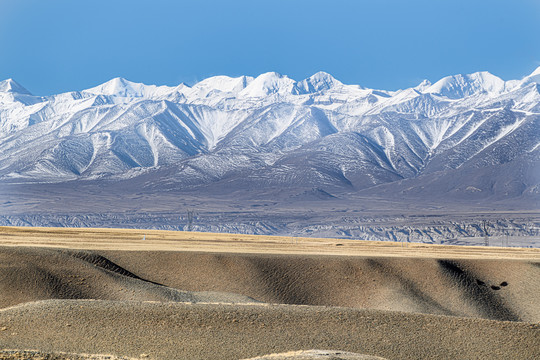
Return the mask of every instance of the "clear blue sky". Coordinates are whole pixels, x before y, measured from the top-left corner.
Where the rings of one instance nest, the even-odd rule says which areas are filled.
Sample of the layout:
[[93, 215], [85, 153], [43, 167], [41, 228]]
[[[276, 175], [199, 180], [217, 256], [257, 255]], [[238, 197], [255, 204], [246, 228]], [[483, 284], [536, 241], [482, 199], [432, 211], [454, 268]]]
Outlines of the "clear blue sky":
[[329, 1], [307, 0], [228, 0], [194, 0], [188, 1], [158, 0], [0, 0], [0, 79], [13, 78], [35, 94], [42, 95], [87, 88], [119, 76], [138, 82], [173, 85], [183, 82], [190, 84], [213, 75], [256, 75], [269, 71], [276, 71], [300, 80], [320, 70], [328, 72], [345, 83], [385, 89], [397, 89], [416, 85], [424, 78], [434, 81], [446, 75], [487, 70], [505, 79], [521, 78], [540, 65], [540, 0], [335, 0]]

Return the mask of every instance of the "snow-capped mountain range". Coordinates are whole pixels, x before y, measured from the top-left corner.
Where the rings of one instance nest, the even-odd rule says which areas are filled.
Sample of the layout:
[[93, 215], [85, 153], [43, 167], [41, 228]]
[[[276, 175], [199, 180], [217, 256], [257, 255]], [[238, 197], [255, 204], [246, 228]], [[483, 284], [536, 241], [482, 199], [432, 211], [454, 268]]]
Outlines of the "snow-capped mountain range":
[[6, 183], [43, 183], [92, 180], [129, 181], [145, 187], [185, 190], [201, 188], [216, 191], [243, 191], [266, 188], [315, 188], [327, 193], [343, 191], [413, 194], [418, 193], [508, 197], [537, 196], [540, 191], [539, 159], [540, 131], [540, 67], [521, 80], [505, 81], [487, 72], [450, 76], [433, 83], [425, 81], [413, 88], [395, 91], [378, 90], [344, 84], [323, 71], [299, 82], [274, 72], [254, 77], [214, 76], [191, 86], [181, 84], [175, 87], [146, 85], [117, 78], [90, 89], [42, 97], [33, 95], [21, 85], [10, 79], [0, 82], [0, 181]]

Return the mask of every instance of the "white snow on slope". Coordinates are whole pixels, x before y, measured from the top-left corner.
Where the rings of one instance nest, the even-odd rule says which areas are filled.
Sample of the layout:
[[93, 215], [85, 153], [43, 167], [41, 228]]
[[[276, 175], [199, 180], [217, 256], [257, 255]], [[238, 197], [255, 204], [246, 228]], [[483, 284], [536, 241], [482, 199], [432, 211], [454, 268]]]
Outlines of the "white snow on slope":
[[10, 78], [3, 81], [0, 81], [0, 92], [8, 92], [22, 94], [29, 95], [33, 95], [21, 85], [17, 83], [17, 82]]
[[83, 93], [86, 93], [98, 95], [103, 95], [123, 97], [136, 97], [153, 98], [166, 95], [174, 91], [175, 87], [148, 85], [132, 82], [123, 78], [117, 77], [105, 83], [89, 89], [83, 90]]
[[240, 97], [262, 97], [273, 94], [277, 94], [284, 95], [291, 94], [295, 83], [295, 81], [285, 76], [275, 72], [269, 72], [260, 75], [251, 81], [249, 85], [239, 93]]
[[481, 93], [494, 94], [500, 94], [504, 89], [505, 82], [501, 79], [487, 72], [478, 72], [473, 74], [463, 75], [456, 75], [443, 78], [427, 88], [422, 92], [427, 93], [432, 93], [441, 95], [451, 99], [457, 99]]
[[[540, 74], [540, 67], [524, 79], [506, 82], [487, 72], [446, 77], [432, 84], [426, 81], [413, 88], [394, 91], [370, 89], [344, 84], [327, 73], [319, 72], [301, 81], [273, 72], [253, 77], [214, 76], [190, 86], [182, 84], [175, 87], [147, 85], [116, 78], [93, 88], [44, 97], [35, 97], [12, 79], [0, 82], [0, 179], [56, 180], [84, 178], [140, 176], [141, 172], [133, 169], [179, 167], [178, 178], [169, 180], [193, 184], [218, 180], [233, 175], [274, 184], [277, 178], [284, 181], [337, 182], [361, 188], [368, 178], [371, 185], [419, 175], [442, 153], [454, 148], [471, 156], [518, 133], [522, 140], [513, 147], [516, 154], [524, 153], [538, 144], [538, 132], [532, 131], [539, 120], [540, 98], [536, 82]], [[472, 156], [452, 158], [453, 167], [463, 166]], [[519, 114], [519, 121], [511, 121], [514, 114]], [[265, 171], [255, 175], [263, 166]]]

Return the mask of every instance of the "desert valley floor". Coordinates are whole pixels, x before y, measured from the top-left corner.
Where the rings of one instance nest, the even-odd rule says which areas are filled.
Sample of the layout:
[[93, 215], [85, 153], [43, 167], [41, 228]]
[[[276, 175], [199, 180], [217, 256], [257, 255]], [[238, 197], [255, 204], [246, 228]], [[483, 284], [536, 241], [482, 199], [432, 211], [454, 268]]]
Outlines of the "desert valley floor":
[[141, 230], [0, 227], [0, 359], [252, 359], [269, 355], [263, 359], [518, 359], [540, 359], [540, 249], [519, 248], [449, 246], [365, 241]]

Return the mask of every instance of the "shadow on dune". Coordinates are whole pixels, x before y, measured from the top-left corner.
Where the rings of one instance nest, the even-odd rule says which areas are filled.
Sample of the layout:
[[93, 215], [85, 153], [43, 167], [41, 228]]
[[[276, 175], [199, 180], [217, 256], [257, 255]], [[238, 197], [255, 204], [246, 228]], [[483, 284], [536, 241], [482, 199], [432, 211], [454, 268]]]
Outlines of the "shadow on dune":
[[403, 258], [287, 255], [140, 251], [82, 251], [36, 248], [4, 248], [0, 252], [0, 308], [31, 301], [53, 299], [77, 299], [212, 302], [260, 302], [305, 305], [332, 306], [483, 318], [487, 319], [534, 322], [540, 320], [540, 314], [530, 296], [540, 290], [539, 281], [519, 282], [521, 276], [538, 279], [538, 264], [521, 261], [507, 261], [503, 267], [498, 261], [469, 260], [465, 261]]
[[478, 276], [470, 272], [460, 265], [458, 261], [444, 260], [438, 260], [442, 273], [450, 278], [459, 288], [467, 299], [469, 299], [471, 305], [477, 307], [483, 318], [500, 320], [515, 321], [521, 321], [520, 317], [512, 311], [512, 309], [505, 304], [498, 294], [493, 291], [499, 288], [494, 286], [489, 287], [485, 286], [484, 282], [478, 279]]
[[31, 248], [3, 248], [0, 254], [0, 307], [7, 307], [27, 302], [51, 299], [77, 299], [162, 301], [185, 302], [255, 302], [251, 298], [235, 294], [204, 292], [199, 293], [179, 290], [174, 288], [162, 285], [154, 281], [147, 280], [120, 266], [103, 256], [91, 251], [77, 251], [57, 249]]
[[413, 280], [408, 279], [397, 270], [390, 266], [386, 265], [384, 261], [372, 259], [365, 260], [369, 266], [375, 271], [393, 279], [398, 283], [403, 294], [405, 296], [412, 299], [418, 306], [420, 308], [425, 310], [421, 312], [436, 314], [453, 315], [458, 316], [455, 312], [449, 309], [432, 297], [425, 291], [421, 289]]
[[61, 253], [68, 255], [74, 258], [82, 260], [99, 268], [109, 271], [113, 272], [120, 275], [147, 282], [157, 285], [163, 286], [163, 285], [152, 281], [146, 280], [117, 265], [105, 257], [90, 251], [81, 251], [65, 250], [61, 250]]

